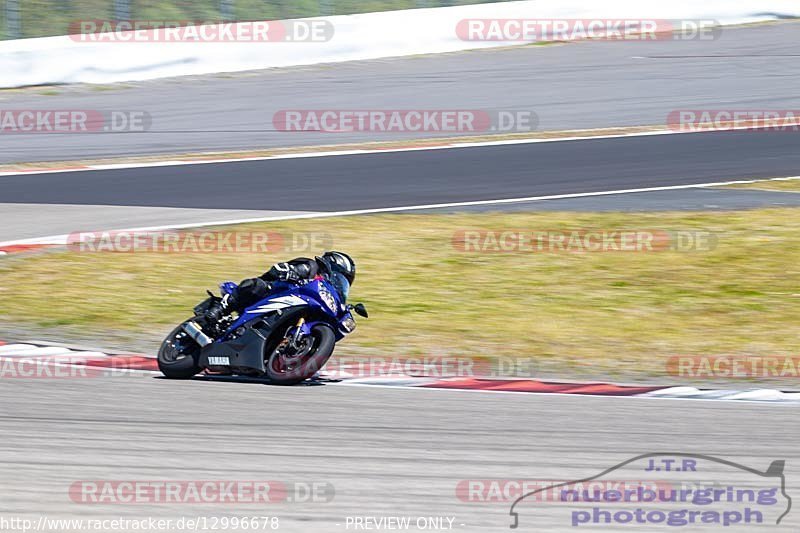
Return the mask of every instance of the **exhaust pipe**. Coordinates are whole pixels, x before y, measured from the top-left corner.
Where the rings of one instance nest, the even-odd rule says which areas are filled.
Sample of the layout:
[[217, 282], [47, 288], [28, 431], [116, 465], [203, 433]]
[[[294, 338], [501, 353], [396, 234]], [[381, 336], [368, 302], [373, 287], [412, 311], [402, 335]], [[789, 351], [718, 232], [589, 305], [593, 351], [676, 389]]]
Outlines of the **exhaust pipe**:
[[205, 334], [197, 323], [193, 321], [188, 321], [183, 326], [183, 330], [194, 340], [202, 347], [204, 347], [212, 343], [214, 341], [210, 337]]

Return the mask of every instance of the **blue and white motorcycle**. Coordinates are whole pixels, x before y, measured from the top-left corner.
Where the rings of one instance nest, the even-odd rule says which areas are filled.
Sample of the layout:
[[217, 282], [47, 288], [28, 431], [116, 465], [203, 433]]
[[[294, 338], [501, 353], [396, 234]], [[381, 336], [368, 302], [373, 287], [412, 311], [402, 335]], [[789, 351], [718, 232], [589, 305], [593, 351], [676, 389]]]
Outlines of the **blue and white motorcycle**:
[[[247, 308], [238, 316], [230, 315], [222, 318], [216, 329], [218, 333], [209, 335], [197, 321], [218, 298], [209, 292], [209, 298], [194, 308], [195, 317], [184, 322], [172, 331], [163, 342], [158, 353], [159, 370], [168, 378], [187, 379], [203, 371], [215, 374], [240, 375], [265, 378], [276, 384], [293, 385], [312, 377], [323, 368], [332, 354], [336, 343], [352, 332], [356, 326], [353, 312], [366, 318], [368, 314], [363, 304], [351, 305], [347, 303], [350, 285], [344, 276], [336, 272], [327, 272], [304, 284], [276, 282], [266, 298]], [[225, 282], [220, 287], [222, 294], [233, 294], [237, 287], [235, 283]]]

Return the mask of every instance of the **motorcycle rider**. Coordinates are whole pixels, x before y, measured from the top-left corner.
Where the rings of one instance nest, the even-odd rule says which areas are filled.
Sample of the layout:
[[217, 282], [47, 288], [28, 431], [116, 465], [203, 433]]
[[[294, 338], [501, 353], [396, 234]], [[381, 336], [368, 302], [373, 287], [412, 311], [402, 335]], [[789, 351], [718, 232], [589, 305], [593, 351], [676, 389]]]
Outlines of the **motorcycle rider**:
[[243, 280], [232, 294], [227, 294], [221, 299], [212, 304], [204, 314], [203, 321], [206, 325], [216, 324], [222, 317], [233, 312], [241, 313], [244, 309], [269, 295], [275, 282], [283, 282], [301, 284], [312, 280], [321, 273], [337, 272], [343, 275], [351, 285], [354, 281], [356, 270], [355, 263], [349, 255], [338, 251], [327, 251], [321, 257], [317, 256], [313, 259], [302, 257], [296, 258], [289, 261], [276, 263], [268, 270], [260, 276]]

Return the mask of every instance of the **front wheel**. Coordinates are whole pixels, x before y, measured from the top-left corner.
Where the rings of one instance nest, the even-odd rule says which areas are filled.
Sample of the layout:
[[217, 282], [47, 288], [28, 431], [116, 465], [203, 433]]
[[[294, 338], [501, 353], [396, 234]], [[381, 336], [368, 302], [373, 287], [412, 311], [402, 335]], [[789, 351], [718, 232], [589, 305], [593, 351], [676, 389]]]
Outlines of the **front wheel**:
[[157, 357], [159, 370], [168, 378], [175, 379], [187, 379], [199, 373], [201, 369], [197, 364], [199, 357], [200, 347], [183, 329], [183, 323], [170, 333], [160, 346]]
[[266, 359], [266, 369], [267, 377], [273, 382], [280, 385], [293, 385], [301, 382], [311, 377], [318, 371], [322, 369], [332, 354], [335, 346], [335, 334], [330, 326], [319, 324], [312, 327], [310, 335], [301, 340], [301, 346], [292, 348], [287, 338], [292, 328], [287, 329], [285, 335], [279, 338], [277, 345], [268, 351]]

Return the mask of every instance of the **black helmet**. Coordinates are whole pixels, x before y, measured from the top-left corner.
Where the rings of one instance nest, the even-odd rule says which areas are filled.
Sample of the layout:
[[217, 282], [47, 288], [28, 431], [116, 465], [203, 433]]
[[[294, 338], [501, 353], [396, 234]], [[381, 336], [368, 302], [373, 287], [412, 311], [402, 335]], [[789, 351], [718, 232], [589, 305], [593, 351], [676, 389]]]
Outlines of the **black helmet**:
[[329, 251], [324, 253], [322, 257], [316, 257], [317, 261], [321, 263], [331, 271], [342, 274], [352, 286], [356, 272], [356, 267], [354, 262], [350, 256], [342, 252], [334, 251]]

